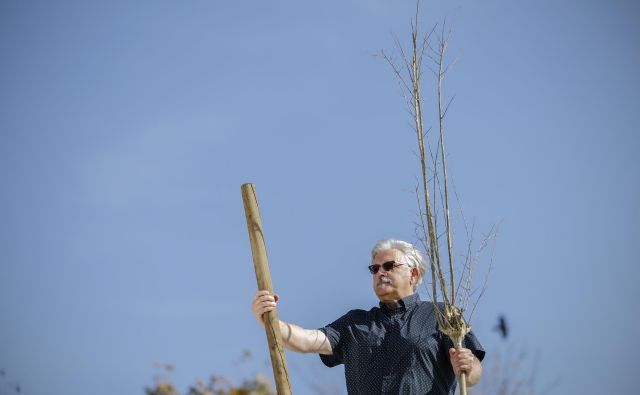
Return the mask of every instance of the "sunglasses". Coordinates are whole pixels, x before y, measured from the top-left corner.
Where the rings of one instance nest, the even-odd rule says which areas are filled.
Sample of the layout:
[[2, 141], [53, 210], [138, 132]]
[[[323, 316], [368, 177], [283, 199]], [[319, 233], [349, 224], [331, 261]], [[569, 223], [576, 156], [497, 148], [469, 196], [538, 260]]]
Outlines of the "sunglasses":
[[394, 261], [389, 261], [379, 265], [381, 264], [373, 264], [367, 267], [372, 274], [376, 275], [381, 267], [387, 272], [392, 271], [395, 267], [400, 266], [405, 264], [401, 263], [397, 263]]

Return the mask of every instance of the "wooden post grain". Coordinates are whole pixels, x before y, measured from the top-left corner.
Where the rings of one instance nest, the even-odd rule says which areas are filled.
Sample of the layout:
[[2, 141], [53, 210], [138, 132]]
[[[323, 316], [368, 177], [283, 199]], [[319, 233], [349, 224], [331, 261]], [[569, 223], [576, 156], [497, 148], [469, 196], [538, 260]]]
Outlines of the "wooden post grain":
[[[273, 294], [273, 289], [266, 251], [263, 229], [258, 207], [257, 198], [254, 185], [250, 183], [246, 183], [241, 186], [242, 195], [252, 253], [258, 288], [258, 290], [266, 290]], [[278, 395], [290, 395], [291, 393], [288, 371], [280, 330], [277, 309], [275, 309], [270, 312], [265, 313], [264, 322], [268, 342], [271, 361]]]
[[[467, 395], [467, 380], [466, 373], [462, 371], [458, 377], [458, 383], [460, 387], [459, 392], [460, 395]], [[459, 349], [462, 348], [462, 341], [459, 337], [455, 344], [455, 348]]]

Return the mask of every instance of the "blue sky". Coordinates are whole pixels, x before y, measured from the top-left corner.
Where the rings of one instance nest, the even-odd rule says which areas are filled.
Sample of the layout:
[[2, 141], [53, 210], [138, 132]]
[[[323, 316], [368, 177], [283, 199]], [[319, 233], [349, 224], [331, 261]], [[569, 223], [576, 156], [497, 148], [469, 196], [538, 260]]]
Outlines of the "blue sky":
[[[414, 241], [415, 202], [412, 192], [419, 169], [413, 153], [415, 142], [396, 81], [385, 62], [372, 54], [393, 49], [393, 35], [406, 43], [414, 2], [367, 0], [303, 3], [291, 1], [5, 1], [0, 2], [0, 291], [0, 369], [27, 394], [140, 394], [153, 379], [155, 361], [176, 364], [175, 380], [181, 388], [213, 373], [240, 379], [261, 371], [270, 375], [265, 337], [248, 308], [256, 287], [240, 192], [242, 182], [255, 182], [260, 201], [274, 285], [281, 297], [280, 318], [308, 327], [321, 327], [351, 308], [369, 308], [376, 303], [366, 268], [370, 248], [379, 238], [394, 237]], [[549, 1], [426, 1], [422, 18], [427, 26], [446, 18], [452, 23], [451, 57], [459, 59], [444, 85], [449, 95], [457, 95], [447, 121], [450, 171], [466, 213], [480, 232], [501, 221], [493, 272], [472, 324], [490, 357], [509, 347], [539, 355], [538, 387], [561, 378], [548, 394], [585, 394], [620, 393], [634, 389], [637, 312], [639, 270], [634, 246], [640, 238], [639, 137], [640, 7], [631, 0]], [[342, 369], [324, 369], [317, 357], [288, 354], [295, 394], [311, 393], [315, 379], [344, 392]], [[507, 346], [491, 330], [499, 314], [507, 315], [513, 334]], [[253, 357], [241, 361], [246, 348]]]

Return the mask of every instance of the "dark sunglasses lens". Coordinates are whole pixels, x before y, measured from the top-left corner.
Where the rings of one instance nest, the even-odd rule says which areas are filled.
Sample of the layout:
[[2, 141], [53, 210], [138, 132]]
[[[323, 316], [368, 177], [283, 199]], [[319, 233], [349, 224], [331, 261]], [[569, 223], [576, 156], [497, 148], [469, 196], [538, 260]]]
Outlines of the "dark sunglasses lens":
[[389, 271], [393, 270], [395, 263], [394, 261], [388, 261], [390, 262], [386, 262], [381, 266], [383, 267], [385, 271]]
[[388, 272], [393, 270], [395, 266], [396, 262], [394, 261], [389, 261], [387, 262], [386, 262], [381, 265], [377, 264], [373, 264], [369, 266], [368, 267], [368, 268], [372, 274], [376, 274], [382, 266], [383, 269]]

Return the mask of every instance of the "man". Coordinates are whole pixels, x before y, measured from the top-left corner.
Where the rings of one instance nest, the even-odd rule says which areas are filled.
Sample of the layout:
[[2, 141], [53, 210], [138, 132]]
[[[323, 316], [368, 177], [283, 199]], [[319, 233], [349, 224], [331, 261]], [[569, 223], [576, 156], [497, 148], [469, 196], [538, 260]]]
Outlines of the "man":
[[[476, 385], [482, 374], [481, 361], [486, 353], [472, 332], [467, 335], [461, 349], [454, 349], [450, 340], [438, 330], [432, 302], [421, 301], [416, 292], [426, 270], [426, 263], [418, 250], [411, 244], [400, 240], [388, 239], [377, 242], [372, 251], [372, 263], [369, 267], [373, 277], [373, 289], [380, 301], [379, 306], [368, 310], [352, 310], [332, 323], [320, 329], [305, 329], [293, 324], [280, 321], [280, 328], [285, 347], [296, 352], [309, 353], [318, 353], [324, 364], [331, 367], [344, 363], [348, 394], [413, 394], [450, 395], [454, 394], [456, 383], [455, 376], [462, 372], [466, 372], [468, 386]], [[278, 296], [272, 296], [266, 291], [259, 291], [253, 301], [252, 309], [259, 322], [264, 325], [262, 315], [275, 308]]]

